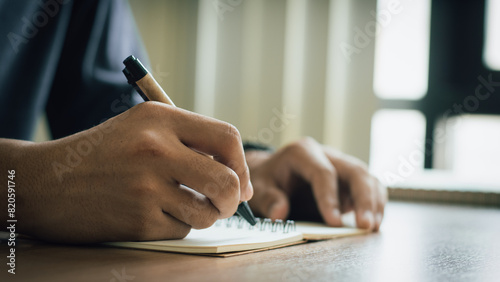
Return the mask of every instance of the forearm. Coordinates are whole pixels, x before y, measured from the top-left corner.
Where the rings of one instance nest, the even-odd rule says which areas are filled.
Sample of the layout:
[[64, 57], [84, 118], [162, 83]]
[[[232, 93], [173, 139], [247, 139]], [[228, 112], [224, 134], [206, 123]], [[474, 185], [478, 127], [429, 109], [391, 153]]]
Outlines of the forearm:
[[50, 193], [56, 182], [56, 177], [52, 169], [51, 160], [55, 158], [60, 159], [62, 155], [51, 150], [51, 144], [58, 141], [52, 141], [40, 143], [35, 143], [27, 141], [10, 139], [0, 139], [0, 170], [2, 177], [2, 185], [0, 195], [1, 202], [0, 209], [0, 218], [2, 226], [9, 226], [7, 219], [15, 219], [18, 221], [16, 225], [16, 232], [27, 234], [31, 234], [43, 224], [40, 219], [44, 217], [45, 210], [42, 207], [45, 202], [46, 196], [52, 194]]

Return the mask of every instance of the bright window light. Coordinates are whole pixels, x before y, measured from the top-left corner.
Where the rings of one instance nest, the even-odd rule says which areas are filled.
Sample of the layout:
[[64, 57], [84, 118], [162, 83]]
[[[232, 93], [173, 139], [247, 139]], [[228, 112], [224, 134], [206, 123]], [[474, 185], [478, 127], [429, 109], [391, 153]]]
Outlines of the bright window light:
[[498, 175], [500, 171], [500, 117], [491, 115], [464, 115], [449, 119], [446, 124], [445, 155], [448, 166], [444, 169], [451, 169], [456, 173], [470, 176], [493, 175]]
[[374, 91], [377, 96], [384, 99], [400, 99], [417, 100], [426, 95], [428, 84], [429, 47], [430, 35], [430, 18], [431, 0], [421, 0], [417, 1], [407, 0], [377, 0], [377, 16], [378, 26], [375, 46], [374, 79]]
[[500, 70], [500, 4], [500, 0], [487, 0], [486, 7], [486, 17], [485, 26], [486, 30], [485, 35], [485, 42], [484, 46], [483, 59], [487, 67], [494, 70]]
[[383, 182], [387, 185], [393, 185], [404, 181], [416, 173], [423, 171], [424, 163], [425, 118], [421, 112], [414, 110], [379, 110], [374, 115], [372, 119], [371, 144], [370, 153], [370, 170]]

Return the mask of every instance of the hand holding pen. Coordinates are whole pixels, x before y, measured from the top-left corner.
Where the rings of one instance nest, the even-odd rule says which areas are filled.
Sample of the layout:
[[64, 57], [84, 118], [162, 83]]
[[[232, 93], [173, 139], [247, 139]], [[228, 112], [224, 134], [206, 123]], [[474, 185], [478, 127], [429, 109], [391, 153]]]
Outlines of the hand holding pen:
[[[152, 76], [146, 69], [138, 59], [131, 55], [124, 60], [125, 67], [123, 71], [128, 81], [138, 92], [145, 101], [155, 101], [164, 103], [169, 105], [175, 107], [173, 102], [163, 90]], [[252, 225], [256, 225], [256, 220], [246, 201], [242, 200], [236, 212]]]

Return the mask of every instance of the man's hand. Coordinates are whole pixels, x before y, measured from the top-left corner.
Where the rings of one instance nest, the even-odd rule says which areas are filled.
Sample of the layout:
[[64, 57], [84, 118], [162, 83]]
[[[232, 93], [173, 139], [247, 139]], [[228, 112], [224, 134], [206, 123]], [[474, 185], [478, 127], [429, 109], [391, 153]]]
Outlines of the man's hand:
[[130, 240], [150, 240], [186, 237], [191, 228], [205, 228], [211, 226], [217, 219], [226, 218], [234, 214], [240, 201], [246, 201], [252, 197], [253, 191], [239, 133], [235, 127], [230, 124], [180, 109], [154, 102], [145, 102], [93, 128], [62, 139], [41, 143], [35, 143], [6, 139], [0, 140], [1, 170], [15, 169], [17, 182], [16, 201], [16, 210], [19, 232], [54, 242], [81, 243]]
[[256, 213], [273, 219], [290, 217], [294, 219], [315, 219], [319, 217], [330, 226], [342, 226], [341, 213], [355, 210], [357, 226], [376, 231], [380, 226], [383, 216], [387, 195], [386, 188], [374, 177], [368, 173], [366, 165], [359, 160], [328, 147], [318, 144], [313, 138], [306, 138], [282, 148], [273, 154], [262, 151], [250, 151], [246, 153], [255, 195], [249, 203]]

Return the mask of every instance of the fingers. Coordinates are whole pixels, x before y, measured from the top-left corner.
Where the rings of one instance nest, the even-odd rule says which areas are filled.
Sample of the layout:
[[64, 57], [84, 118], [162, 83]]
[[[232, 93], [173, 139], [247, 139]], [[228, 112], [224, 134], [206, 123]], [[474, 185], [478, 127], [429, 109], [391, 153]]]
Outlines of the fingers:
[[171, 126], [181, 142], [188, 147], [209, 155], [214, 156], [214, 159], [232, 169], [238, 176], [241, 190], [240, 197], [240, 201], [247, 201], [253, 196], [253, 189], [250, 180], [249, 171], [246, 162], [242, 145], [241, 137], [237, 129], [231, 124], [208, 117], [196, 114], [182, 109], [169, 107], [165, 105], [160, 105], [170, 112], [167, 119], [165, 119], [166, 126]]
[[140, 241], [160, 240], [164, 240], [165, 238], [172, 239], [180, 239], [186, 237], [191, 230], [191, 226], [178, 219], [174, 217], [164, 213], [161, 209], [156, 209], [153, 215], [153, 218], [149, 224], [151, 226], [144, 226], [145, 228], [138, 233], [142, 235], [136, 239]]
[[357, 224], [359, 227], [377, 231], [380, 227], [384, 214], [384, 209], [387, 199], [385, 187], [374, 177], [370, 175], [366, 170], [357, 171], [355, 168], [353, 174], [352, 172], [350, 183], [351, 191], [355, 209]]
[[[210, 227], [218, 218], [225, 218], [234, 214], [239, 203], [239, 180], [235, 172], [223, 165], [178, 143], [169, 143], [170, 150], [162, 153], [157, 150], [153, 150], [158, 157], [147, 159], [147, 164], [139, 164], [139, 166], [150, 166], [147, 175], [139, 176], [137, 194], [136, 201], [140, 203], [150, 203], [143, 205], [145, 210], [155, 208], [163, 213], [176, 226], [176, 220], [190, 228], [200, 229]], [[168, 154], [169, 158], [165, 158], [164, 154]], [[155, 231], [158, 226], [152, 226]], [[170, 231], [164, 230], [162, 234]]]
[[[235, 127], [225, 122], [159, 103], [148, 102], [135, 106], [142, 115], [138, 120], [150, 120], [152, 125], [145, 135], [148, 140], [140, 142], [146, 149], [150, 155], [159, 156], [159, 160], [155, 167], [159, 173], [168, 176], [208, 197], [214, 206], [218, 209], [221, 217], [230, 217], [236, 209], [239, 202], [248, 200], [254, 195], [239, 133]], [[206, 155], [214, 156], [213, 160]]]
[[306, 138], [285, 148], [283, 154], [289, 158], [289, 162], [293, 172], [301, 176], [303, 179], [311, 184], [316, 202], [321, 215], [326, 223], [331, 226], [341, 226], [341, 222], [338, 195], [338, 182], [336, 169], [325, 155], [321, 147], [317, 142], [310, 138]]
[[[165, 199], [172, 198], [178, 199], [175, 193], [165, 193], [165, 185], [147, 173], [141, 176], [127, 178], [126, 183], [130, 185], [121, 187], [123, 194], [117, 193], [104, 189], [106, 193], [100, 196], [108, 199], [103, 206], [94, 208], [100, 216], [99, 217], [98, 223], [104, 222], [108, 223], [98, 227], [97, 231], [102, 232], [103, 240], [93, 239], [99, 241], [159, 240], [183, 238], [188, 234], [192, 225], [179, 218], [178, 214], [171, 213], [162, 209], [162, 205], [165, 201]], [[84, 234], [91, 227], [96, 228], [94, 223], [81, 229], [79, 226], [77, 235]], [[175, 186], [167, 186], [173, 190]], [[102, 208], [106, 208], [107, 212], [103, 212]]]
[[162, 202], [162, 209], [164, 213], [171, 216], [195, 229], [201, 229], [210, 227], [219, 217], [219, 212], [212, 204], [208, 198], [190, 188], [183, 185], [176, 186], [178, 187], [169, 186], [169, 196], [164, 198]]
[[351, 190], [351, 194], [353, 199], [357, 225], [358, 227], [367, 229], [374, 230], [376, 225], [375, 218], [377, 214], [376, 207], [377, 195], [369, 178], [365, 177], [359, 173], [353, 173], [357, 176], [354, 176], [350, 179], [349, 184]]
[[[176, 161], [167, 160], [159, 167], [169, 171], [169, 173], [177, 182], [185, 185], [206, 197], [208, 201], [206, 204], [201, 202], [198, 208], [204, 207], [208, 208], [207, 204], [216, 209], [217, 218], [226, 218], [231, 216], [235, 213], [240, 200], [239, 179], [235, 172], [229, 168], [180, 144], [176, 148], [176, 156], [172, 158]], [[193, 201], [199, 198], [193, 194], [186, 194], [186, 197], [180, 198], [187, 201], [190, 197], [194, 197]], [[182, 202], [173, 203], [174, 205]], [[179, 190], [180, 193], [185, 190]], [[212, 213], [212, 210], [206, 212]], [[160, 170], [157, 174], [161, 174]]]
[[331, 148], [324, 146], [324, 150], [327, 156], [338, 172], [340, 180], [346, 183], [350, 192], [356, 215], [357, 227], [373, 230], [375, 231], [379, 229], [383, 217], [385, 204], [387, 201], [386, 189], [376, 178], [369, 174], [365, 164], [353, 157], [344, 154]]
[[268, 182], [264, 183], [257, 181], [253, 183], [256, 188], [254, 196], [249, 202], [250, 207], [254, 211], [256, 215], [272, 219], [273, 220], [279, 219], [283, 219], [287, 218], [289, 211], [290, 205], [288, 199], [286, 195], [282, 190], [275, 186], [274, 182]]

